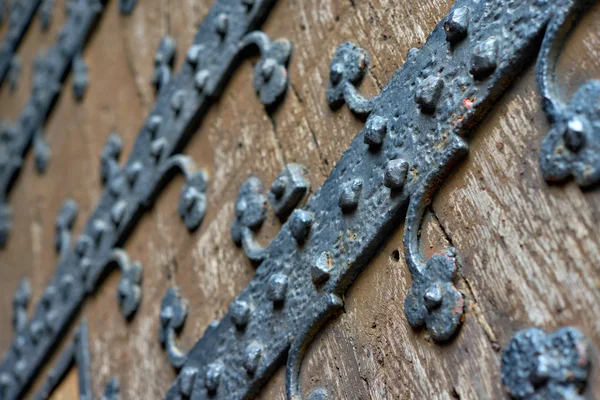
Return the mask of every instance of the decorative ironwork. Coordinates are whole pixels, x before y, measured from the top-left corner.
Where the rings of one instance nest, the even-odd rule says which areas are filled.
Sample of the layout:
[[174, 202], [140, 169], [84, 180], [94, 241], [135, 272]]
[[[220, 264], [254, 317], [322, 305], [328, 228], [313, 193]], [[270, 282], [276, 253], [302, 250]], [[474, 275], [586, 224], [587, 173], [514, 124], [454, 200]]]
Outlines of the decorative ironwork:
[[34, 397], [35, 399], [42, 400], [48, 399], [72, 367], [73, 365], [77, 365], [79, 396], [80, 399], [92, 399], [90, 364], [90, 358], [88, 340], [88, 330], [86, 321], [82, 321], [74, 335], [72, 340], [62, 354], [54, 367], [48, 374], [47, 380], [42, 387]]
[[[2, 83], [10, 67], [10, 64], [36, 12], [42, 1], [43, 0], [29, 0], [27, 1], [12, 1], [9, 8], [9, 26], [8, 30], [5, 34], [4, 40], [0, 46], [0, 84]], [[4, 0], [0, 0], [0, 11], [4, 10]], [[0, 12], [0, 20], [2, 20], [4, 12]]]
[[[112, 266], [117, 265], [124, 271], [118, 294], [121, 310], [125, 317], [130, 317], [139, 303], [140, 293], [141, 268], [129, 262], [124, 251], [117, 249], [125, 240], [145, 210], [150, 207], [161, 190], [178, 171], [184, 174], [186, 183], [181, 193], [178, 211], [188, 229], [193, 230], [201, 223], [206, 207], [206, 173], [197, 170], [190, 158], [179, 153], [200, 121], [215, 97], [221, 93], [234, 68], [257, 38], [262, 38], [262, 45], [256, 46], [264, 59], [271, 42], [264, 34], [252, 33], [273, 5], [274, 0], [259, 0], [233, 3], [229, 0], [217, 0], [200, 27], [182, 70], [158, 93], [157, 102], [136, 139], [130, 158], [122, 168], [118, 164], [121, 142], [118, 136], [111, 135], [102, 155], [101, 176], [107, 185], [97, 206], [72, 250], [68, 250], [60, 259], [56, 273], [44, 294], [41, 306], [36, 307], [35, 314], [22, 333], [16, 336], [15, 343], [21, 345], [22, 351], [13, 346], [0, 366], [0, 375], [10, 379], [0, 381], [4, 399], [16, 399], [29, 384], [59, 339], [60, 335], [72, 320], [88, 294], [96, 290]], [[279, 83], [267, 89], [273, 95], [260, 97], [271, 107], [282, 96], [284, 88]], [[63, 35], [62, 45], [71, 44], [75, 37]], [[0, 208], [0, 225], [6, 225], [5, 209]], [[265, 80], [274, 79], [280, 82], [281, 70]], [[57, 231], [62, 231], [66, 223], [57, 224]], [[183, 368], [180, 375], [185, 377], [190, 370]]]
[[[303, 210], [297, 210], [264, 251], [253, 279], [232, 304], [228, 314], [205, 334], [187, 354], [188, 359], [166, 396], [170, 400], [189, 395], [195, 398], [246, 398], [255, 395], [287, 355], [286, 380], [288, 399], [302, 399], [298, 376], [305, 350], [319, 327], [343, 305], [341, 296], [406, 211], [405, 238], [406, 258], [414, 280], [405, 309], [409, 321], [415, 326], [426, 325], [433, 339], [439, 341], [450, 339], [461, 324], [465, 297], [453, 285], [460, 277], [452, 248], [426, 260], [419, 247], [419, 233], [424, 213], [436, 189], [453, 164], [467, 153], [468, 147], [465, 139], [523, 67], [551, 17], [561, 9], [573, 5], [570, 1], [549, 3], [538, 0], [519, 2], [458, 0], [447, 18], [437, 26], [422, 48], [411, 50], [404, 65], [379, 95], [369, 100], [362, 96], [355, 87], [368, 68], [369, 58], [366, 52], [350, 43], [341, 44], [332, 61], [327, 100], [333, 108], [347, 103], [352, 111], [368, 117], [365, 126], [339, 161], [321, 188], [316, 191]], [[248, 194], [261, 193], [258, 182], [247, 191], [241, 190], [237, 204]], [[214, 365], [218, 365], [218, 386], [214, 384]], [[327, 394], [320, 388], [311, 397], [323, 397]], [[296, 221], [305, 221], [303, 230], [295, 228]], [[239, 212], [233, 226], [241, 225]], [[190, 377], [196, 379], [190, 393]]]
[[588, 341], [582, 333], [572, 327], [565, 327], [548, 334], [541, 329], [531, 328], [518, 332], [507, 345], [502, 357], [502, 378], [506, 388], [513, 398], [526, 400], [549, 399], [563, 399], [576, 400], [585, 398], [578, 394], [585, 386], [590, 370], [590, 349]]
[[172, 69], [174, 64], [176, 49], [176, 43], [171, 37], [167, 35], [161, 41], [155, 53], [154, 60], [155, 65], [152, 80], [152, 82], [158, 91], [168, 83], [171, 78]]
[[255, 263], [260, 263], [266, 256], [264, 248], [254, 241], [253, 234], [260, 229], [266, 219], [267, 199], [263, 193], [263, 185], [261, 180], [255, 176], [251, 176], [241, 185], [235, 205], [235, 218], [231, 227], [231, 233], [233, 241], [239, 246], [242, 246], [248, 258]]
[[[259, 264], [267, 255], [264, 248], [254, 240], [254, 233], [258, 231], [266, 220], [267, 198], [263, 193], [263, 185], [261, 179], [251, 175], [241, 186], [235, 204], [235, 217], [231, 227], [231, 233], [234, 243], [243, 248], [247, 257], [254, 263]], [[291, 212], [307, 194], [310, 186], [305, 168], [298, 164], [292, 163], [287, 165], [283, 172], [275, 179], [268, 193], [268, 199], [276, 214], [281, 220], [285, 220]], [[292, 216], [295, 235], [298, 241], [302, 242], [308, 233], [312, 221], [311, 217], [302, 213]], [[259, 64], [256, 68], [263, 68]]]
[[42, 0], [38, 16], [40, 20], [41, 26], [44, 31], [48, 30], [52, 22], [53, 17], [52, 16], [55, 6], [55, 0]]
[[537, 67], [537, 80], [543, 100], [543, 108], [553, 126], [540, 147], [540, 164], [544, 178], [550, 181], [563, 181], [572, 177], [579, 186], [590, 186], [600, 182], [600, 80], [588, 81], [576, 92], [567, 104], [562, 99], [557, 88], [555, 68], [562, 48], [576, 20], [596, 2], [591, 0], [573, 1], [570, 7], [558, 8], [549, 24], [541, 49]]
[[[266, 203], [261, 182], [252, 177], [239, 193], [232, 236], [243, 245], [247, 238], [252, 257], [259, 265], [251, 282], [233, 302], [227, 315], [209, 328], [191, 350], [185, 353], [178, 348], [173, 337], [185, 318], [185, 303], [173, 288], [168, 291], [161, 306], [161, 335], [172, 364], [180, 371], [166, 398], [247, 398], [256, 394], [287, 356], [286, 375], [287, 394], [289, 399], [302, 399], [299, 376], [304, 353], [315, 334], [326, 321], [343, 307], [343, 294], [388, 235], [406, 214], [404, 245], [413, 283], [404, 308], [408, 320], [414, 327], [425, 325], [435, 341], [449, 340], [461, 325], [465, 297], [454, 286], [460, 275], [452, 248], [427, 260], [421, 253], [419, 233], [423, 216], [439, 184], [453, 165], [469, 151], [466, 138], [519, 72], [551, 19], [573, 10], [586, 1], [559, 0], [550, 5], [546, 0], [502, 1], [458, 0], [448, 17], [436, 27], [422, 48], [410, 50], [406, 61], [379, 95], [367, 100], [356, 88], [370, 64], [367, 52], [350, 43], [342, 43], [332, 59], [327, 99], [332, 108], [347, 104], [352, 111], [367, 118], [365, 126], [303, 209], [295, 210], [270, 244], [255, 257], [251, 228], [263, 220]], [[137, 220], [178, 169], [187, 179], [179, 204], [179, 212], [190, 230], [198, 226], [204, 217], [206, 177], [180, 152], [213, 98], [219, 95], [236, 63], [250, 45], [257, 46], [262, 56], [255, 71], [254, 86], [263, 104], [271, 106], [281, 99], [287, 85], [287, 64], [292, 47], [288, 41], [271, 41], [262, 33], [250, 33], [272, 7], [274, 0], [217, 1], [201, 26], [180, 73], [162, 86], [155, 106], [137, 138], [130, 158], [122, 169], [118, 164], [120, 142], [112, 137], [103, 152], [101, 173], [107, 187], [73, 252], [66, 251], [32, 321], [16, 337], [13, 347], [0, 367], [0, 388], [8, 399], [15, 398], [23, 391], [89, 292], [97, 288], [109, 265], [124, 258], [116, 246], [123, 244]], [[140, 275], [123, 269], [125, 310], [135, 309], [139, 303]], [[572, 333], [564, 343], [567, 350], [577, 349], [580, 337]], [[542, 339], [536, 339], [537, 351], [555, 350]], [[276, 182], [270, 194], [286, 193], [287, 185]], [[324, 398], [327, 392], [318, 388], [309, 398]], [[551, 373], [551, 385], [565, 383]], [[521, 356], [505, 353], [506, 362]], [[562, 368], [566, 365], [559, 360], [550, 366]], [[57, 224], [57, 231], [63, 232], [67, 224]], [[6, 221], [0, 208], [0, 227]]]
[[182, 329], [186, 319], [188, 310], [188, 304], [186, 300], [182, 299], [178, 288], [169, 288], [165, 294], [161, 302], [159, 336], [159, 342], [167, 350], [169, 362], [174, 368], [179, 369], [184, 365], [187, 360], [186, 352], [182, 351], [177, 345], [175, 339], [176, 332]]
[[268, 194], [269, 201], [277, 216], [282, 220], [286, 218], [298, 204], [307, 195], [310, 188], [307, 172], [305, 167], [295, 163], [291, 163], [286, 166], [284, 171], [279, 175], [273, 183]]
[[[14, 182], [17, 178], [25, 155], [33, 143], [36, 153], [36, 164], [38, 171], [43, 172], [47, 165], [50, 155], [48, 146], [43, 138], [43, 124], [51, 111], [72, 63], [76, 60], [74, 81], [76, 96], [83, 95], [87, 81], [87, 72], [82, 70], [81, 62], [78, 58], [87, 37], [103, 9], [102, 3], [98, 0], [70, 0], [68, 8], [69, 17], [59, 34], [57, 42], [48, 52], [45, 57], [39, 56], [34, 62], [34, 72], [31, 96], [24, 108], [16, 123], [4, 131], [0, 138], [0, 211], [3, 221], [0, 227], [0, 247], [4, 246], [8, 237], [11, 225], [10, 218], [11, 213], [7, 203], [7, 198]], [[24, 3], [31, 4], [40, 2], [38, 0]], [[5, 58], [0, 54], [0, 61]], [[0, 77], [2, 73], [0, 64]]]
[[[80, 323], [79, 327], [76, 331], [73, 338], [61, 355], [60, 359], [49, 373], [46, 381], [34, 397], [36, 400], [45, 400], [49, 398], [73, 366], [76, 365], [78, 374], [78, 378], [79, 400], [92, 400], [90, 364], [90, 357], [88, 341], [88, 330], [87, 323], [85, 320]], [[119, 386], [118, 379], [113, 377], [107, 385], [102, 399], [111, 400], [119, 400]]]

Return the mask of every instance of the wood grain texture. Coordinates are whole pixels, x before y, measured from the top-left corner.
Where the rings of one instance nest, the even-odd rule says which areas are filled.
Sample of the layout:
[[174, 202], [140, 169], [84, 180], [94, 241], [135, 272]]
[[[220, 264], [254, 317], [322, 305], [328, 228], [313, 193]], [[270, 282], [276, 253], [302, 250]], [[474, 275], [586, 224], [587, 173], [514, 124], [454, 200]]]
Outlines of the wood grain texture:
[[[370, 265], [347, 293], [344, 312], [329, 323], [311, 344], [302, 371], [304, 393], [322, 385], [337, 399], [505, 399], [499, 375], [500, 350], [517, 330], [534, 325], [551, 330], [566, 324], [575, 325], [600, 345], [600, 283], [599, 190], [582, 191], [573, 184], [549, 186], [540, 178], [536, 151], [549, 126], [542, 112], [531, 66], [527, 67], [521, 78], [474, 133], [469, 156], [444, 183], [423, 226], [424, 248], [429, 255], [451, 244], [458, 249], [465, 279], [460, 288], [467, 294], [469, 307], [462, 330], [454, 341], [444, 347], [433, 343], [425, 331], [413, 331], [405, 320], [402, 302], [411, 282], [402, 251], [402, 226], [388, 239]], [[89, 323], [94, 395], [99, 396], [111, 376], [119, 376], [123, 399], [161, 398], [176, 376], [157, 340], [160, 300], [168, 287], [178, 285], [191, 306], [187, 322], [178, 339], [182, 349], [191, 348], [212, 320], [222, 318], [231, 302], [253, 276], [254, 268], [229, 238], [234, 204], [239, 186], [251, 173], [261, 178], [267, 188], [287, 162], [298, 162], [307, 165], [313, 190], [321, 184], [363, 124], [345, 108], [330, 110], [325, 101], [330, 59], [338, 44], [348, 39], [371, 52], [372, 65], [360, 89], [369, 96], [377, 93], [402, 63], [409, 48], [420, 46], [453, 4], [453, 0], [280, 0], [263, 27], [270, 36], [291, 38], [295, 48], [290, 70], [291, 87], [281, 108], [268, 115], [254, 94], [251, 81], [255, 59], [244, 61], [184, 151], [209, 173], [208, 213], [199, 231], [189, 234], [177, 216], [176, 205], [183, 178], [172, 181], [133, 232], [124, 248], [144, 265], [143, 297], [140, 309], [131, 324], [122, 320], [115, 298], [120, 273], [114, 271], [80, 313]], [[212, 5], [210, 1], [178, 0], [142, 0], [130, 17], [119, 16], [117, 0], [112, 0], [83, 55], [90, 66], [90, 86], [83, 103], [75, 103], [70, 86], [65, 87], [45, 129], [54, 156], [44, 177], [36, 175], [30, 153], [10, 199], [16, 224], [7, 248], [0, 256], [0, 351], [4, 353], [12, 341], [10, 300], [22, 275], [31, 277], [34, 305], [54, 272], [57, 257], [53, 251], [54, 219], [63, 201], [70, 196], [81, 205], [74, 231], [78, 235], [100, 196], [99, 154], [111, 130], [123, 137], [125, 160], [156, 96], [151, 81], [154, 51], [165, 33], [178, 40], [177, 67], [182, 63], [195, 30]], [[567, 97], [586, 79], [598, 78], [600, 70], [600, 9], [599, 5], [584, 19], [563, 55], [558, 72]], [[6, 84], [0, 90], [0, 117], [15, 118], [28, 97], [32, 61], [39, 47], [51, 44], [64, 18], [64, 0], [57, 1], [51, 33], [42, 33], [36, 18], [19, 52], [24, 65], [18, 91], [10, 93]], [[266, 386], [259, 398], [284, 400], [285, 375], [282, 368]], [[265, 245], [281, 225], [271, 210], [258, 238]], [[56, 398], [70, 398], [77, 384], [72, 372], [56, 392]], [[589, 392], [590, 399], [600, 397], [600, 381], [596, 367]], [[52, 366], [68, 335], [44, 370]], [[34, 390], [43, 382], [43, 372], [35, 383]]]

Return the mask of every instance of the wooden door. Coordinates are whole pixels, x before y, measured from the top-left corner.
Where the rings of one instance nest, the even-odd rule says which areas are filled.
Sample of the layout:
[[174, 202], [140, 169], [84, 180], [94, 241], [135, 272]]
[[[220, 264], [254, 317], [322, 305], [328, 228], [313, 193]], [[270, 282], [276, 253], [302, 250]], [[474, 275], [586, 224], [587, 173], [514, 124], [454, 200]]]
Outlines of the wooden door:
[[[0, 88], [0, 116], [21, 129], [3, 129], [3, 201], [0, 228], [7, 239], [0, 256], [0, 350], [7, 356], [0, 368], [1, 398], [32, 398], [37, 393], [64, 400], [83, 395], [114, 398], [116, 376], [121, 398], [237, 398], [286, 399], [286, 386], [312, 399], [495, 399], [512, 398], [600, 398], [600, 318], [600, 195], [597, 186], [600, 91], [591, 82], [600, 72], [600, 5], [584, 1], [406, 0], [326, 0], [108, 1], [96, 10], [90, 0], [16, 0], [23, 8], [13, 19], [23, 21], [25, 34], [3, 58], [14, 60]], [[561, 99], [572, 104], [552, 113], [551, 99], [543, 106], [545, 62]], [[43, 49], [57, 50], [54, 68], [66, 67], [64, 81], [35, 60]], [[423, 265], [408, 265], [406, 249], [416, 239]], [[540, 159], [559, 157], [564, 178], [557, 182], [554, 166], [540, 167]], [[182, 167], [184, 175], [163, 174], [169, 165]], [[0, 37], [9, 38], [7, 10]], [[22, 161], [13, 143], [24, 143]]]

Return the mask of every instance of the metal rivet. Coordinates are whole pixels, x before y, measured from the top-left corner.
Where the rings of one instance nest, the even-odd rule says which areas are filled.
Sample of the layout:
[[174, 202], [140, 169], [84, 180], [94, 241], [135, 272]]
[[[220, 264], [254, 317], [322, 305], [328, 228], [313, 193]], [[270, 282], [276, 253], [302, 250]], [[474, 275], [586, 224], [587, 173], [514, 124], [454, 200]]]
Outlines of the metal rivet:
[[427, 288], [423, 294], [425, 302], [425, 305], [428, 310], [431, 310], [440, 306], [442, 302], [443, 296], [442, 287], [438, 284], [434, 284]]
[[194, 80], [195, 86], [198, 90], [202, 92], [206, 86], [207, 83], [210, 77], [210, 71], [206, 69], [203, 69], [195, 74]]
[[39, 342], [42, 337], [43, 327], [43, 326], [42, 322], [38, 320], [35, 320], [31, 323], [30, 328], [31, 339], [33, 343], [34, 344], [40, 343]]
[[125, 173], [127, 179], [129, 183], [133, 186], [137, 180], [143, 168], [141, 163], [136, 161], [131, 164], [126, 168]]
[[244, 328], [247, 324], [249, 320], [250, 314], [250, 307], [247, 302], [242, 300], [236, 299], [231, 306], [230, 311], [232, 320], [238, 329]]
[[288, 284], [288, 276], [281, 274], [273, 274], [269, 279], [268, 283], [267, 292], [267, 298], [271, 301], [277, 303], [282, 302], [285, 298], [286, 293]]
[[493, 73], [497, 66], [498, 44], [496, 37], [490, 37], [476, 46], [474, 49], [471, 60], [471, 65], [470, 72], [475, 79], [484, 79]]
[[86, 280], [90, 270], [91, 270], [91, 261], [88, 257], [81, 259], [80, 263], [79, 264], [79, 268], [81, 272], [81, 277], [84, 284]]
[[327, 252], [322, 252], [317, 258], [312, 266], [311, 271], [312, 278], [315, 284], [322, 284], [330, 278], [330, 272], [333, 268], [333, 257], [331, 253]]
[[228, 28], [229, 20], [227, 15], [223, 13], [222, 13], [217, 17], [216, 22], [216, 29], [217, 33], [221, 36], [225, 36], [227, 32]]
[[530, 376], [530, 380], [536, 385], [540, 385], [548, 381], [550, 377], [550, 368], [549, 364], [551, 363], [546, 356], [541, 355], [536, 358], [535, 362], [535, 366]]
[[469, 9], [466, 7], [459, 7], [450, 13], [444, 23], [444, 29], [446, 33], [446, 39], [450, 44], [455, 44], [462, 40], [466, 37], [468, 33], [469, 17]]
[[336, 63], [331, 66], [330, 71], [330, 80], [334, 85], [339, 83], [342, 79], [343, 77], [344, 69], [343, 65], [339, 63]]
[[150, 147], [151, 154], [157, 162], [159, 160], [166, 146], [166, 141], [164, 138], [160, 138], [155, 140], [151, 143], [151, 149]]
[[568, 122], [563, 136], [566, 147], [573, 152], [577, 152], [585, 145], [586, 141], [586, 124], [582, 118], [578, 117], [572, 117]]
[[184, 104], [185, 96], [185, 91], [181, 90], [177, 90], [173, 95], [170, 100], [170, 104], [174, 112], [177, 114], [180, 112]]
[[405, 185], [408, 169], [408, 164], [405, 160], [401, 159], [395, 159], [397, 160], [392, 160], [387, 163], [384, 178], [384, 185], [391, 189], [402, 189]]
[[186, 54], [186, 58], [187, 62], [193, 65], [197, 64], [199, 60], [198, 59], [201, 53], [205, 50], [205, 46], [201, 44], [195, 44], [190, 47]]
[[208, 365], [205, 380], [205, 386], [207, 390], [210, 394], [214, 394], [217, 390], [220, 383], [221, 376], [223, 368], [223, 365], [219, 363], [212, 363]]
[[271, 192], [275, 197], [279, 199], [284, 194], [287, 184], [287, 177], [284, 175], [280, 175], [273, 183], [270, 189]]
[[19, 357], [27, 350], [27, 341], [24, 335], [17, 335], [14, 342], [13, 349], [18, 358]]
[[272, 58], [267, 58], [262, 65], [261, 70], [261, 74], [265, 81], [268, 81], [271, 77], [272, 76], [275, 69], [278, 64], [276, 60]]
[[192, 187], [188, 187], [184, 194], [183, 195], [182, 199], [185, 209], [189, 211], [197, 202], [200, 198], [201, 194], [196, 188]]
[[305, 196], [309, 189], [310, 185], [307, 177], [309, 172], [301, 165], [294, 163], [289, 163], [286, 167], [275, 180], [272, 185], [268, 194], [268, 198], [275, 213], [282, 220], [288, 216]]
[[56, 287], [53, 285], [49, 285], [51, 286], [48, 286], [42, 297], [41, 301], [43, 306], [46, 310], [49, 310], [52, 306], [53, 301], [56, 296], [57, 292]]
[[312, 226], [314, 219], [313, 214], [304, 210], [295, 210], [292, 214], [290, 218], [289, 225], [291, 233], [297, 243], [303, 243], [305, 239], [308, 235]]
[[11, 391], [14, 384], [14, 382], [11, 376], [7, 373], [1, 373], [0, 376], [0, 395], [4, 396], [8, 396], [7, 393]]
[[51, 310], [45, 314], [45, 323], [46, 327], [49, 332], [55, 332], [58, 328], [57, 324], [58, 326], [59, 315], [57, 310]]
[[192, 393], [195, 381], [196, 376], [198, 372], [197, 368], [189, 367], [184, 367], [179, 375], [178, 380], [179, 391], [182, 395], [186, 397], [190, 397]]
[[146, 127], [148, 131], [151, 135], [151, 137], [154, 137], [160, 127], [162, 123], [162, 117], [161, 117], [157, 115], [152, 115], [154, 116], [149, 117], [147, 122]]
[[62, 277], [60, 284], [61, 288], [61, 292], [63, 300], [68, 300], [71, 294], [72, 289], [75, 282], [73, 277], [71, 274], [67, 274]]
[[28, 369], [28, 365], [26, 361], [27, 360], [21, 359], [15, 363], [15, 374], [19, 381], [22, 383], [24, 382], [26, 378], [25, 379]]
[[258, 343], [254, 342], [246, 347], [245, 353], [243, 361], [243, 366], [249, 375], [253, 375], [258, 368], [260, 361], [262, 350], [261, 346]]
[[362, 180], [356, 179], [343, 185], [342, 188], [339, 199], [338, 204], [341, 208], [343, 212], [348, 212], [353, 210], [357, 207], [362, 189]]
[[112, 207], [111, 212], [111, 219], [115, 225], [119, 225], [121, 222], [124, 216], [127, 206], [127, 205], [126, 201], [119, 201]]
[[98, 219], [97, 219], [93, 221], [91, 229], [91, 235], [93, 240], [97, 243], [100, 241], [103, 235], [106, 230], [106, 224], [102, 221]]
[[444, 81], [436, 76], [431, 76], [422, 81], [416, 91], [415, 96], [415, 102], [420, 105], [422, 112], [431, 113], [435, 110], [444, 87]]
[[89, 248], [89, 241], [86, 236], [82, 236], [76, 241], [75, 246], [75, 252], [80, 258], [84, 256], [87, 252]]
[[387, 119], [383, 117], [379, 116], [373, 116], [367, 121], [366, 128], [366, 132], [364, 138], [365, 143], [372, 147], [378, 147], [382, 144], [386, 134], [387, 130]]

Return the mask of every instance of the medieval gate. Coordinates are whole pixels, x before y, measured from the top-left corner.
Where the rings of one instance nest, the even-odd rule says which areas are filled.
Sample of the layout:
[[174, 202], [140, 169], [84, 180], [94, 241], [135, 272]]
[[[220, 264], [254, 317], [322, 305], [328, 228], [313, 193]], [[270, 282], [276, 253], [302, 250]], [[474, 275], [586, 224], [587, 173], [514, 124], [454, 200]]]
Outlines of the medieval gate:
[[4, 121], [0, 129], [0, 350], [0, 398], [213, 399], [259, 398], [270, 399], [559, 399], [600, 398], [597, 348], [600, 343], [600, 193], [600, 82], [600, 5], [592, 0], [222, 0], [0, 0], [0, 116]]

